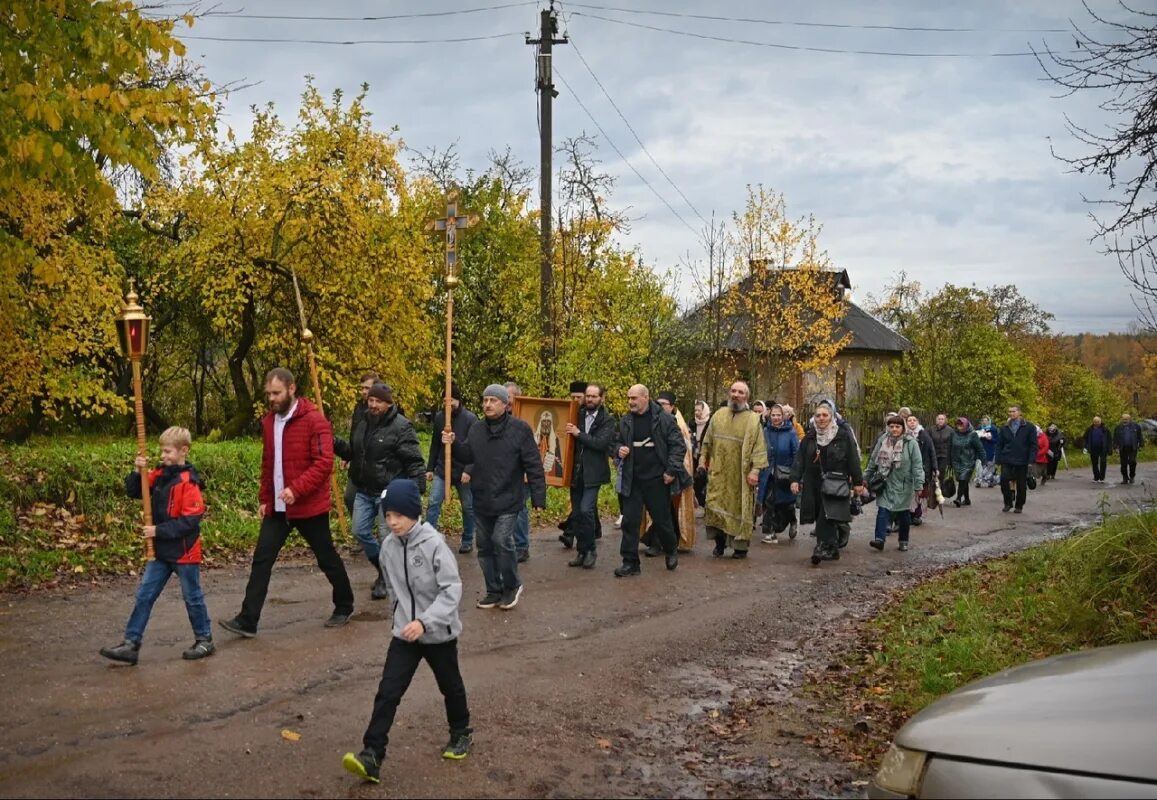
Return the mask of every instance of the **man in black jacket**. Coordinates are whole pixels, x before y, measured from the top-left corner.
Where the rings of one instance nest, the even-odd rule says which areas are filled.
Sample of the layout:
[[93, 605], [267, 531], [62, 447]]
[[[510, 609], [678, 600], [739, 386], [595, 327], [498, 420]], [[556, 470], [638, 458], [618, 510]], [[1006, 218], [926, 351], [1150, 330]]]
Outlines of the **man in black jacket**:
[[[1019, 406], [1013, 405], [1008, 408], [1008, 422], [999, 429], [994, 462], [1001, 467], [1001, 487], [1004, 500], [1003, 512], [1022, 513], [1027, 495], [1028, 465], [1035, 463], [1038, 447], [1038, 431], [1033, 424], [1022, 418]], [[1015, 495], [1011, 484], [1015, 482]]]
[[442, 443], [453, 443], [452, 457], [465, 464], [464, 475], [469, 475], [474, 497], [478, 557], [486, 586], [486, 595], [476, 603], [477, 608], [513, 609], [524, 590], [518, 574], [514, 535], [520, 508], [524, 507], [525, 485], [529, 486], [532, 505], [539, 510], [546, 507], [546, 484], [542, 461], [529, 424], [506, 412], [510, 399], [506, 388], [494, 383], [485, 388], [482, 399], [483, 419], [474, 422], [463, 441], [457, 441], [454, 431], [441, 433]]
[[[426, 478], [430, 488], [427, 516], [427, 522], [437, 530], [441, 509], [448, 490], [445, 485], [445, 447], [432, 443], [427, 464]], [[451, 481], [457, 492], [462, 508], [463, 530], [458, 552], [465, 554], [473, 550], [475, 524], [470, 476], [464, 474], [464, 464], [451, 455]], [[463, 438], [478, 418], [462, 405], [462, 397], [456, 383], [451, 382], [451, 428]], [[445, 427], [445, 413], [443, 408], [433, 416], [433, 430], [440, 432]]]
[[[360, 383], [360, 389], [361, 398], [355, 404], [351, 412], [350, 436], [352, 440], [353, 431], [357, 425], [364, 417], [367, 411], [367, 399], [370, 390], [380, 379], [376, 372], [368, 371], [361, 376]], [[347, 473], [347, 482], [344, 493], [343, 499], [348, 513], [352, 516], [353, 506], [356, 495], [356, 488], [352, 480]], [[359, 540], [354, 546], [354, 552], [362, 552], [362, 546]], [[348, 461], [342, 466], [348, 470]]]
[[370, 594], [373, 599], [383, 599], [388, 596], [388, 588], [379, 563], [380, 542], [374, 531], [374, 523], [380, 517], [381, 493], [395, 477], [413, 478], [423, 492], [425, 485], [425, 464], [413, 425], [402, 415], [392, 400], [392, 390], [379, 381], [370, 388], [367, 398], [367, 412], [357, 422], [348, 441], [334, 437], [334, 451], [337, 456], [349, 462], [349, 476], [356, 490], [352, 516], [353, 532], [362, 544], [364, 553], [378, 573]]
[[653, 520], [655, 533], [666, 556], [666, 569], [673, 570], [678, 566], [677, 541], [671, 517], [671, 487], [683, 469], [685, 443], [674, 418], [651, 400], [647, 386], [635, 385], [628, 390], [629, 413], [620, 418], [617, 428], [617, 453], [622, 462], [622, 478], [623, 514], [621, 552], [623, 564], [614, 571], [616, 577], [638, 576], [641, 572], [638, 549], [643, 507]]
[[608, 451], [615, 432], [615, 421], [603, 406], [604, 390], [600, 384], [592, 383], [586, 386], [583, 406], [578, 425], [568, 422], [565, 432], [576, 440], [575, 466], [570, 489], [571, 503], [571, 521], [566, 533], [576, 536], [577, 556], [569, 562], [568, 566], [592, 569], [596, 562], [596, 532], [598, 524], [597, 500], [601, 486], [610, 482]]
[[1133, 484], [1135, 479], [1137, 451], [1143, 444], [1143, 433], [1141, 427], [1133, 421], [1130, 414], [1126, 413], [1122, 415], [1120, 424], [1114, 429], [1113, 438], [1113, 447], [1118, 451], [1120, 458], [1120, 464], [1123, 484]]

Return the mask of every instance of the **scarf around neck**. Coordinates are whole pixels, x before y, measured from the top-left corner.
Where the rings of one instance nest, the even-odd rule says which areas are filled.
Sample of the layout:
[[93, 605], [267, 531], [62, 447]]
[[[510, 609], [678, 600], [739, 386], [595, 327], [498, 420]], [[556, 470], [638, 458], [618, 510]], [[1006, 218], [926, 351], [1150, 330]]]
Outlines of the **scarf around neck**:
[[894, 439], [889, 435], [885, 435], [882, 439], [876, 459], [876, 463], [885, 473], [889, 472], [899, 464], [903, 453], [904, 442], [907, 437], [907, 433], [902, 433]]

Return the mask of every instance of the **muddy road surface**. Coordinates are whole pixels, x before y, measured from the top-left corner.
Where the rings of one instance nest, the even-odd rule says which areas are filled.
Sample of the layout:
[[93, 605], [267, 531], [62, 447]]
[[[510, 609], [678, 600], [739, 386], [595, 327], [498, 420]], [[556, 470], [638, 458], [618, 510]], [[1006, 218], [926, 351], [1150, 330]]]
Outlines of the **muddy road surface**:
[[999, 489], [974, 490], [971, 508], [952, 508], [913, 532], [911, 551], [898, 553], [894, 535], [882, 554], [867, 547], [876, 508], [855, 520], [851, 542], [839, 561], [810, 566], [812, 540], [804, 529], [796, 542], [753, 546], [748, 560], [714, 559], [703, 537], [672, 573], [657, 559], [644, 559], [641, 577], [615, 579], [619, 534], [607, 520], [596, 569], [572, 569], [552, 530], [535, 531], [530, 562], [521, 565], [526, 591], [515, 610], [476, 610], [482, 586], [475, 556], [459, 556], [464, 582], [460, 654], [475, 730], [474, 751], [464, 762], [445, 762], [438, 756], [447, 736], [442, 703], [429, 669], [421, 667], [398, 712], [380, 786], [362, 785], [339, 766], [343, 752], [359, 750], [389, 637], [388, 603], [369, 600], [372, 573], [362, 556], [345, 556], [359, 603], [353, 623], [336, 630], [321, 627], [331, 611], [327, 581], [307, 558], [286, 558], [276, 569], [258, 637], [239, 640], [216, 625], [238, 611], [248, 571], [239, 567], [205, 571], [202, 576], [219, 652], [203, 661], [185, 662], [179, 655], [193, 640], [175, 580], [155, 606], [137, 667], [114, 666], [98, 655], [99, 647], [119, 642], [132, 602], [136, 579], [0, 597], [0, 676], [5, 706], [0, 718], [0, 797], [608, 797], [857, 796], [872, 766], [845, 763], [820, 747], [823, 729], [853, 724], [798, 691], [807, 671], [823, 670], [832, 647], [897, 589], [940, 567], [1022, 548], [1094, 520], [1103, 494], [1119, 509], [1145, 502], [1157, 469], [1142, 463], [1136, 486], [1094, 485], [1085, 470], [1074, 470], [1031, 494], [1024, 515], [1002, 514]]

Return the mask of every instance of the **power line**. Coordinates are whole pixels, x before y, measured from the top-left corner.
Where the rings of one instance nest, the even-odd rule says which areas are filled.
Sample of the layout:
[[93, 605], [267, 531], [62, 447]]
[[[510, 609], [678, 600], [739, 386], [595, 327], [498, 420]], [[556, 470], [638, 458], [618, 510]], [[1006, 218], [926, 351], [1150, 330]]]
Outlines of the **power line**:
[[1001, 57], [1036, 57], [1032, 51], [1017, 52], [973, 53], [944, 52], [928, 53], [830, 48], [795, 45], [739, 39], [667, 28], [606, 17], [574, 10], [570, 15], [601, 20], [614, 24], [689, 37], [728, 43], [796, 51], [835, 54], [846, 54], [919, 58], [978, 58]]
[[[235, 19], [289, 20], [298, 21], [380, 21], [404, 19], [452, 16], [536, 5], [539, 0], [524, 0], [520, 2], [447, 11], [368, 16], [320, 16], [298, 15], [256, 14], [221, 12], [210, 12], [207, 16]], [[171, 18], [165, 15], [146, 15], [156, 18]]]
[[582, 63], [633, 136], [644, 153], [659, 172], [675, 190], [687, 205], [705, 225], [709, 224], [703, 216], [651, 154], [635, 130], [592, 69], [575, 42], [572, 35], [568, 32], [570, 43]]
[[567, 1], [568, 6], [593, 10], [717, 21], [722, 21], [787, 26], [839, 29], [883, 30], [915, 32], [958, 33], [991, 32], [1042, 33], [1072, 33], [1071, 29], [1043, 28], [985, 28], [963, 27], [937, 27], [810, 22], [756, 18], [733, 17], [651, 10], [601, 6]]
[[310, 44], [347, 46], [352, 45], [377, 44], [382, 45], [410, 45], [472, 42], [498, 39], [513, 36], [524, 36], [524, 30], [504, 33], [467, 37], [436, 39], [375, 39], [353, 40], [333, 40], [286, 38], [232, 37], [181, 35], [181, 40], [196, 40], [229, 42]]
[[639, 179], [667, 208], [677, 219], [695, 235], [700, 235], [646, 179], [631, 163], [608, 135], [559, 70], [554, 66], [554, 72], [570, 92], [580, 107], [587, 115], [614, 151]]

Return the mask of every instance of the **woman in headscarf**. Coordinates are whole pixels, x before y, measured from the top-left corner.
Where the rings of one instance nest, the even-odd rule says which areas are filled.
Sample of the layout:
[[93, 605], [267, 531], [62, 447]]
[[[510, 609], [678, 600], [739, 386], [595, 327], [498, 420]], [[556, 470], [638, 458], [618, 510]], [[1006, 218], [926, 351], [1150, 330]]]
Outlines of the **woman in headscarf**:
[[778, 534], [788, 529], [789, 539], [795, 539], [799, 530], [795, 512], [795, 497], [790, 488], [790, 471], [799, 447], [799, 440], [792, 426], [784, 417], [782, 407], [778, 404], [772, 404], [769, 411], [768, 424], [763, 430], [768, 452], [769, 466], [761, 472], [757, 503], [764, 509], [762, 543], [773, 544], [778, 542]]
[[926, 477], [918, 442], [906, 429], [904, 420], [897, 414], [887, 420], [885, 431], [873, 448], [864, 477], [865, 484], [876, 493], [877, 514], [874, 537], [870, 544], [875, 549], [882, 550], [890, 527], [894, 520], [898, 523], [900, 551], [908, 551], [909, 543], [911, 499]]
[[700, 399], [695, 401], [693, 424], [690, 430], [692, 443], [694, 486], [693, 490], [697, 504], [701, 507], [705, 507], [707, 472], [699, 466], [701, 446], [707, 431], [711, 419], [712, 411], [710, 405], [704, 400]]
[[928, 509], [936, 508], [935, 499], [934, 472], [936, 464], [935, 447], [930, 435], [923, 427], [915, 414], [909, 413], [906, 418], [907, 432], [916, 439], [920, 452], [925, 473], [925, 480], [922, 487], [918, 487], [913, 497], [912, 526], [922, 525], [923, 503], [927, 499]]
[[971, 505], [970, 496], [971, 479], [978, 461], [983, 463], [985, 459], [985, 450], [977, 432], [966, 417], [958, 417], [949, 444], [949, 463], [955, 475], [957, 491], [953, 504], [958, 507]]
[[793, 462], [791, 474], [791, 492], [800, 496], [800, 523], [816, 523], [817, 544], [810, 559], [814, 566], [824, 560], [839, 560], [837, 523], [851, 523], [851, 493], [864, 493], [862, 470], [858, 452], [848, 425], [836, 421], [836, 405], [831, 399], [821, 399], [816, 407], [813, 419], [814, 425], [806, 434]]

